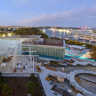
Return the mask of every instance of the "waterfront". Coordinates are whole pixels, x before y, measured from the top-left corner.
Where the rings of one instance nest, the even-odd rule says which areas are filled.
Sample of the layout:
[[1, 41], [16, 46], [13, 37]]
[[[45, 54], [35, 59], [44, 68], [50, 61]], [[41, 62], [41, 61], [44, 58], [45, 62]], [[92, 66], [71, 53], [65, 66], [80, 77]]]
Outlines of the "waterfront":
[[[79, 39], [75, 38], [68, 38], [68, 36], [70, 36], [74, 34], [75, 33], [79, 33], [76, 31], [71, 30], [73, 31], [70, 30], [70, 32], [66, 32], [68, 31], [64, 32], [56, 30], [43, 29], [41, 30], [49, 36], [47, 37], [53, 37], [62, 38], [74, 40], [78, 40], [80, 42], [84, 42], [88, 44], [96, 45], [96, 41], [92, 41], [90, 42], [89, 40], [81, 39], [77, 38]], [[82, 32], [83, 34], [83, 31]], [[89, 33], [88, 32], [88, 34], [89, 34]]]
[[55, 37], [62, 38], [63, 36], [66, 37], [69, 35], [71, 35], [71, 33], [64, 32], [60, 32], [56, 30], [43, 29], [42, 28], [43, 32], [45, 32], [48, 36], [49, 37]]

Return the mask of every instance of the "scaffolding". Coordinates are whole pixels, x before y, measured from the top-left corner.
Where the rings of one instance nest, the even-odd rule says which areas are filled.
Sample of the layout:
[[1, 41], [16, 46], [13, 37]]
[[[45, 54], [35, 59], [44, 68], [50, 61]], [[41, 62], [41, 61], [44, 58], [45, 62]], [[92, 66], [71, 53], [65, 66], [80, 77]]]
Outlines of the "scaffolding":
[[[35, 57], [39, 55], [32, 55], [31, 53], [37, 52], [35, 51], [31, 51], [30, 44], [29, 43], [31, 40], [31, 43], [34, 38], [21, 38], [17, 37], [13, 38], [9, 37], [11, 38], [0, 38], [0, 63], [2, 63], [4, 57], [5, 58], [6, 58], [10, 56], [10, 57], [14, 57], [13, 58], [12, 64], [13, 62], [12, 67], [13, 71], [14, 69], [15, 68], [17, 63], [22, 62], [24, 61], [23, 57], [24, 58], [27, 58], [30, 57], [30, 65], [32, 65], [32, 69], [33, 69], [32, 71], [34, 72], [34, 56]], [[30, 54], [28, 55], [24, 55], [22, 49], [23, 45], [22, 47], [22, 42], [25, 42], [23, 41], [27, 41], [28, 45], [26, 46], [28, 46], [30, 50], [28, 50], [26, 51]], [[21, 58], [23, 60], [20, 60], [20, 56]], [[18, 59], [19, 56], [19, 61]], [[28, 59], [25, 59], [26, 60]]]
[[[29, 64], [32, 69], [33, 73], [35, 71], [34, 69], [35, 67], [34, 62], [35, 58], [37, 58], [39, 56], [43, 56], [43, 58], [47, 58], [54, 59], [58, 58], [61, 59], [63, 58], [64, 60], [65, 54], [65, 48], [63, 47], [51, 46], [45, 45], [41, 45], [33, 44], [33, 42], [34, 42], [40, 38], [40, 36], [34, 36], [34, 38], [26, 36], [14, 36], [12, 37], [0, 38], [0, 63], [2, 63], [3, 58], [8, 58], [9, 56], [12, 57], [12, 64], [11, 64], [13, 71], [16, 68], [17, 64], [21, 62], [23, 67], [23, 65], [26, 66], [24, 65]], [[31, 59], [30, 60], [30, 61], [27, 60]]]

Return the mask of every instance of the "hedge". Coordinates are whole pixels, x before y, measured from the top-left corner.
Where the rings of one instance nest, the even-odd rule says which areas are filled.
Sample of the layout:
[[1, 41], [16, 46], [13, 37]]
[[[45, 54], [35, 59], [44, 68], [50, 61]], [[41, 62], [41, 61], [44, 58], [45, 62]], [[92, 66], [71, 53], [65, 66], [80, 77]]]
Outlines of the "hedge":
[[92, 48], [93, 46], [94, 45], [83, 43], [84, 42], [79, 42], [76, 40], [77, 41], [73, 40], [65, 40], [66, 45], [67, 44], [74, 45], [83, 46], [84, 45], [88, 48]]

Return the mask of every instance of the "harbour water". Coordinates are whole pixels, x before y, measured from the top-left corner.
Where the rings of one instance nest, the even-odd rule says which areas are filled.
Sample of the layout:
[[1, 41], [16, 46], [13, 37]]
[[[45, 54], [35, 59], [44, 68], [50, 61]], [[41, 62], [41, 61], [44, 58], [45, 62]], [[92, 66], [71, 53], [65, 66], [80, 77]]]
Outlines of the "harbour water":
[[59, 38], [66, 37], [69, 35], [71, 35], [71, 33], [64, 32], [60, 32], [56, 30], [43, 29], [42, 28], [43, 32], [45, 32], [48, 36], [49, 37], [55, 37]]
[[[67, 37], [71, 35], [75, 33], [72, 31], [70, 32], [72, 33], [66, 32], [62, 32], [61, 30], [61, 32], [57, 30], [51, 30], [47, 29], [43, 29], [41, 30], [49, 36], [47, 37], [54, 37], [61, 38], [65, 38], [73, 40], [77, 40], [74, 38], [69, 38]], [[96, 42], [94, 41], [90, 42], [89, 40], [80, 39], [76, 39], [80, 42], [84, 42], [88, 44], [96, 45]]]

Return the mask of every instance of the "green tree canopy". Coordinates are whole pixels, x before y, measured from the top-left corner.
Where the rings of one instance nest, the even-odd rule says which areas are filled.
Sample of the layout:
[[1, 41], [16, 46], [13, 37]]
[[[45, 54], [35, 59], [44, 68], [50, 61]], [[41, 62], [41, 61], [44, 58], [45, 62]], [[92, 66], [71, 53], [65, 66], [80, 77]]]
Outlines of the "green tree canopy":
[[13, 94], [12, 93], [12, 89], [6, 84], [4, 84], [2, 88], [2, 96], [5, 96]]
[[44, 33], [43, 32], [43, 31], [37, 28], [22, 28], [17, 30], [16, 30], [13, 32], [17, 34], [15, 35], [41, 35], [42, 38], [48, 38], [48, 36]]
[[35, 85], [32, 81], [29, 81], [26, 85], [27, 92], [30, 94], [34, 94], [34, 90], [36, 86]]
[[2, 87], [5, 82], [6, 82], [4, 76], [3, 77], [1, 71], [0, 74], [0, 91]]
[[92, 59], [96, 60], [96, 46], [93, 46], [92, 51], [91, 49], [91, 53], [90, 56], [91, 54]]

